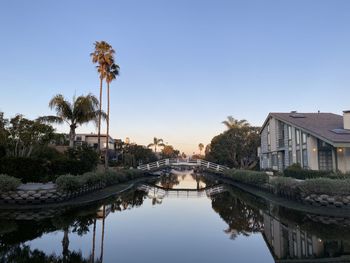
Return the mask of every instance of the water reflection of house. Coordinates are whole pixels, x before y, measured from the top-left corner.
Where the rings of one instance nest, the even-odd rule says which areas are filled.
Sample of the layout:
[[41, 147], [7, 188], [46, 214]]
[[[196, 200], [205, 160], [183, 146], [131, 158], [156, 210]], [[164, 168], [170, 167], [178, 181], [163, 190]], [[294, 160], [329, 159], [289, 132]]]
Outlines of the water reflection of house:
[[[339, 256], [344, 255], [350, 255], [350, 245], [340, 240], [323, 240], [312, 234], [302, 230], [297, 225], [289, 226], [284, 224], [276, 218], [263, 212], [264, 230], [263, 235], [265, 240], [268, 245], [271, 252], [277, 262], [300, 262], [301, 259], [305, 259], [301, 262], [317, 262], [322, 258], [322, 262], [339, 262]], [[323, 260], [327, 257], [327, 261]]]
[[111, 205], [105, 205], [101, 206], [97, 211], [96, 216], [97, 219], [103, 219], [107, 217], [111, 211]]

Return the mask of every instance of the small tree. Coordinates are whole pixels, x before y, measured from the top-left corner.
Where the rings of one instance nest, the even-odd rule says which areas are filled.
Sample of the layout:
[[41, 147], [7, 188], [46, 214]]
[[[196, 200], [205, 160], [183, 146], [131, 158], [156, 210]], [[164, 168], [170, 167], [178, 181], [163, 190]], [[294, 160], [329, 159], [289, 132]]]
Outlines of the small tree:
[[154, 147], [154, 151], [156, 154], [157, 150], [157, 147], [163, 147], [166, 145], [163, 143], [163, 139], [159, 139], [161, 138], [158, 139], [156, 136], [155, 138], [154, 136], [153, 143], [151, 143], [146, 147], [150, 148], [148, 147]]
[[65, 99], [63, 95], [59, 94], [51, 99], [49, 103], [50, 108], [56, 110], [56, 116], [47, 116], [41, 117], [37, 120], [44, 122], [57, 123], [66, 123], [70, 126], [69, 139], [69, 146], [72, 148], [74, 145], [75, 135], [75, 131], [78, 126], [87, 123], [91, 121], [97, 123], [100, 113], [105, 119], [107, 115], [103, 112], [100, 112], [99, 107], [99, 102], [96, 97], [91, 94], [84, 96], [82, 95], [76, 98], [74, 97], [72, 103]]
[[199, 143], [198, 148], [199, 146], [200, 154], [201, 155], [202, 155], [202, 151], [204, 147], [205, 146], [201, 143]]

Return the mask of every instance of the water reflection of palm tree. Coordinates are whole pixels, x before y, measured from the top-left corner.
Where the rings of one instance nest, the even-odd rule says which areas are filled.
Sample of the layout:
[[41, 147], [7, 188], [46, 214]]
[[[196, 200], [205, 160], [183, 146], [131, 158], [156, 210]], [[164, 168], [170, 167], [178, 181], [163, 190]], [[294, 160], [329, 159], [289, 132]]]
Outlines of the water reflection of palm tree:
[[101, 250], [100, 261], [103, 262], [103, 258], [104, 244], [104, 239], [105, 225], [106, 209], [104, 204], [103, 207], [103, 214], [102, 229], [101, 245]]
[[93, 228], [93, 239], [92, 250], [92, 254], [91, 258], [92, 256], [91, 262], [94, 263], [95, 255], [95, 244], [96, 228], [96, 218], [94, 219]]
[[68, 262], [69, 250], [69, 227], [67, 224], [64, 228], [64, 233], [62, 241], [62, 251], [63, 261], [64, 263]]

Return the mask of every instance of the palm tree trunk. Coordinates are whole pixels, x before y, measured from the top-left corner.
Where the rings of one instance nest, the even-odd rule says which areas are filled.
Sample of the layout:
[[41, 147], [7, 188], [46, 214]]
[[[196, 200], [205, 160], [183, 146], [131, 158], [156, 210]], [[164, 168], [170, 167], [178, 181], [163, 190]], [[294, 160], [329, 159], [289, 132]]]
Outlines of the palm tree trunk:
[[108, 81], [107, 84], [107, 117], [106, 122], [107, 126], [106, 137], [106, 144], [105, 161], [105, 170], [108, 170], [109, 162], [109, 129], [109, 125], [110, 117], [109, 119], [110, 113], [110, 86]]
[[100, 89], [99, 104], [99, 108], [98, 125], [98, 147], [97, 151], [100, 155], [101, 150], [100, 141], [101, 124], [102, 105], [102, 100], [103, 78], [104, 77], [100, 76]]
[[69, 147], [72, 148], [74, 147], [75, 135], [75, 126], [76, 125], [72, 124], [70, 126], [69, 142]]

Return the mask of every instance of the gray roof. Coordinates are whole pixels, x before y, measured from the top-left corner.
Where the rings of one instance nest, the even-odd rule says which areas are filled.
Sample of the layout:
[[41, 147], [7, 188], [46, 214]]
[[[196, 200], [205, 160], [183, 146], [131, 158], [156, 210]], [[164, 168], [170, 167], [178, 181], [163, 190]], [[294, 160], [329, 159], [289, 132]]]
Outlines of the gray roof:
[[297, 127], [311, 134], [316, 137], [320, 138], [333, 145], [338, 146], [341, 144], [350, 144], [350, 134], [349, 130], [344, 130], [343, 116], [331, 113], [271, 113], [268, 115], [277, 119]]

